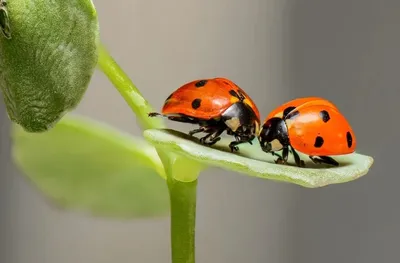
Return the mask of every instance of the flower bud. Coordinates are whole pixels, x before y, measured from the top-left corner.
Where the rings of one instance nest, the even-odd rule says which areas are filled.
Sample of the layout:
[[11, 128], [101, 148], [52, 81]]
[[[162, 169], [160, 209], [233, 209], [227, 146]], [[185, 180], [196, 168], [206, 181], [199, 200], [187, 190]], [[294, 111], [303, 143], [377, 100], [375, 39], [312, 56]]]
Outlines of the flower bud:
[[0, 0], [0, 63], [0, 87], [2, 91], [9, 118], [20, 125], [28, 132], [42, 132], [51, 128], [63, 115], [77, 106], [85, 93], [97, 64], [98, 52], [97, 48], [99, 40], [97, 13], [91, 0], [14, 0], [10, 1]]

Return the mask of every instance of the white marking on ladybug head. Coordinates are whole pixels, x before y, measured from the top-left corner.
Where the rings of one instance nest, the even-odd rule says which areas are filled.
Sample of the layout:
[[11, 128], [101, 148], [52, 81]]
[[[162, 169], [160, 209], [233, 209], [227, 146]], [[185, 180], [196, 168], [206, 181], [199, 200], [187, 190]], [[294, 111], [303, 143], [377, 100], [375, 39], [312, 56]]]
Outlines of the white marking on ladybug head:
[[225, 121], [225, 123], [227, 126], [229, 128], [234, 132], [239, 128], [241, 124], [239, 118], [235, 117]]
[[283, 147], [283, 146], [278, 139], [275, 139], [270, 142], [272, 152], [273, 151], [278, 151], [282, 149]]

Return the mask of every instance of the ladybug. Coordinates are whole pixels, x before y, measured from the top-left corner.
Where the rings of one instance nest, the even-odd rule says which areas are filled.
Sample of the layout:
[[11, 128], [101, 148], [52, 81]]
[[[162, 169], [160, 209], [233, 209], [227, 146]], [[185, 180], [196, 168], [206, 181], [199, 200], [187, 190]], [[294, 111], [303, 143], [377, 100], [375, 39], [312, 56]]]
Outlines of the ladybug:
[[[285, 103], [274, 110], [267, 116], [258, 136], [261, 147], [264, 152], [271, 153], [279, 158], [274, 162], [283, 164], [287, 163], [288, 155], [290, 150], [294, 157], [296, 165], [300, 167], [305, 167], [304, 161], [301, 160], [296, 150], [308, 155], [311, 160], [315, 163], [323, 163], [335, 166], [340, 164], [328, 155], [341, 155], [353, 153], [356, 147], [356, 139], [354, 133], [347, 120], [333, 103], [323, 98], [317, 97], [307, 97], [295, 99]], [[282, 157], [274, 152], [282, 149]]]
[[255, 104], [252, 100], [242, 89], [229, 79], [218, 77], [218, 78], [195, 80], [185, 84], [173, 92], [165, 101], [161, 113], [153, 112], [149, 113], [149, 117], [162, 116], [174, 121], [194, 124], [198, 124], [200, 127], [189, 132], [190, 136], [203, 132], [208, 134], [200, 138], [200, 142], [205, 145], [211, 146], [221, 139], [220, 135], [225, 131], [230, 135], [234, 136], [235, 140], [229, 144], [231, 151], [239, 151], [237, 145], [247, 142], [251, 144], [253, 140], [259, 132], [260, 124], [260, 116], [259, 111]]

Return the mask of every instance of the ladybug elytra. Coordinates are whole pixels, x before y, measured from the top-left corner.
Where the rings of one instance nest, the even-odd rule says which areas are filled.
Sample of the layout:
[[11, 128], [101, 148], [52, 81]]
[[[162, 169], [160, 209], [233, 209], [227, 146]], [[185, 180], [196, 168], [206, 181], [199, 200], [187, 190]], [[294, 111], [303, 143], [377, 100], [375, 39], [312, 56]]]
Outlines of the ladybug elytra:
[[259, 132], [260, 122], [260, 114], [255, 104], [252, 100], [241, 88], [231, 81], [225, 78], [215, 78], [211, 79], [196, 80], [185, 84], [173, 92], [165, 101], [161, 113], [153, 112], [149, 113], [149, 117], [162, 116], [174, 121], [194, 124], [198, 124], [200, 127], [189, 132], [191, 136], [198, 133], [208, 133], [199, 140], [203, 144], [211, 146], [221, 139], [221, 135], [225, 130], [228, 135], [234, 136], [235, 140], [229, 144], [231, 151], [238, 151], [237, 145], [247, 142], [251, 144], [253, 140]]
[[[278, 107], [269, 114], [264, 123], [258, 136], [259, 141], [263, 151], [278, 156], [276, 163], [286, 163], [288, 158], [289, 150], [292, 152], [297, 166], [301, 167], [305, 166], [304, 161], [302, 161], [296, 151], [309, 155], [309, 158], [315, 163], [323, 163], [335, 166], [340, 164], [329, 155], [341, 155], [353, 153], [356, 147], [356, 139], [352, 129], [346, 119], [334, 104], [325, 99], [317, 97], [307, 97], [292, 100]], [[282, 150], [282, 157], [274, 152]]]

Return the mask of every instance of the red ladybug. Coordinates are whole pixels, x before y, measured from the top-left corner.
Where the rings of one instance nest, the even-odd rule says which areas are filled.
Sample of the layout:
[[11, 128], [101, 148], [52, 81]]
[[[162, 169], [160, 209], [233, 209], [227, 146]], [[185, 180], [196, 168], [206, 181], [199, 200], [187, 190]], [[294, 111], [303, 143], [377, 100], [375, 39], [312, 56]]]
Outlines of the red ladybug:
[[[277, 163], [287, 163], [289, 148], [294, 156], [296, 165], [301, 167], [305, 166], [296, 151], [309, 155], [309, 158], [315, 163], [323, 163], [338, 166], [339, 163], [328, 155], [341, 155], [353, 153], [356, 147], [356, 139], [353, 131], [345, 117], [340, 112], [336, 106], [328, 100], [317, 97], [308, 97], [304, 98], [299, 98], [285, 103], [271, 112], [265, 120], [258, 137], [262, 150], [278, 156]], [[282, 149], [282, 157], [274, 152]]]
[[200, 139], [200, 143], [211, 146], [220, 140], [220, 135], [226, 130], [228, 135], [233, 135], [236, 139], [229, 144], [231, 151], [238, 151], [237, 145], [243, 143], [250, 142], [255, 138], [259, 131], [260, 123], [260, 114], [255, 104], [249, 96], [239, 87], [231, 81], [225, 78], [207, 79], [197, 80], [187, 83], [172, 93], [166, 100], [162, 109], [162, 113], [153, 112], [149, 113], [149, 117], [162, 116], [174, 121], [189, 123], [198, 124], [200, 127], [189, 132], [190, 136], [201, 132], [208, 133]]

